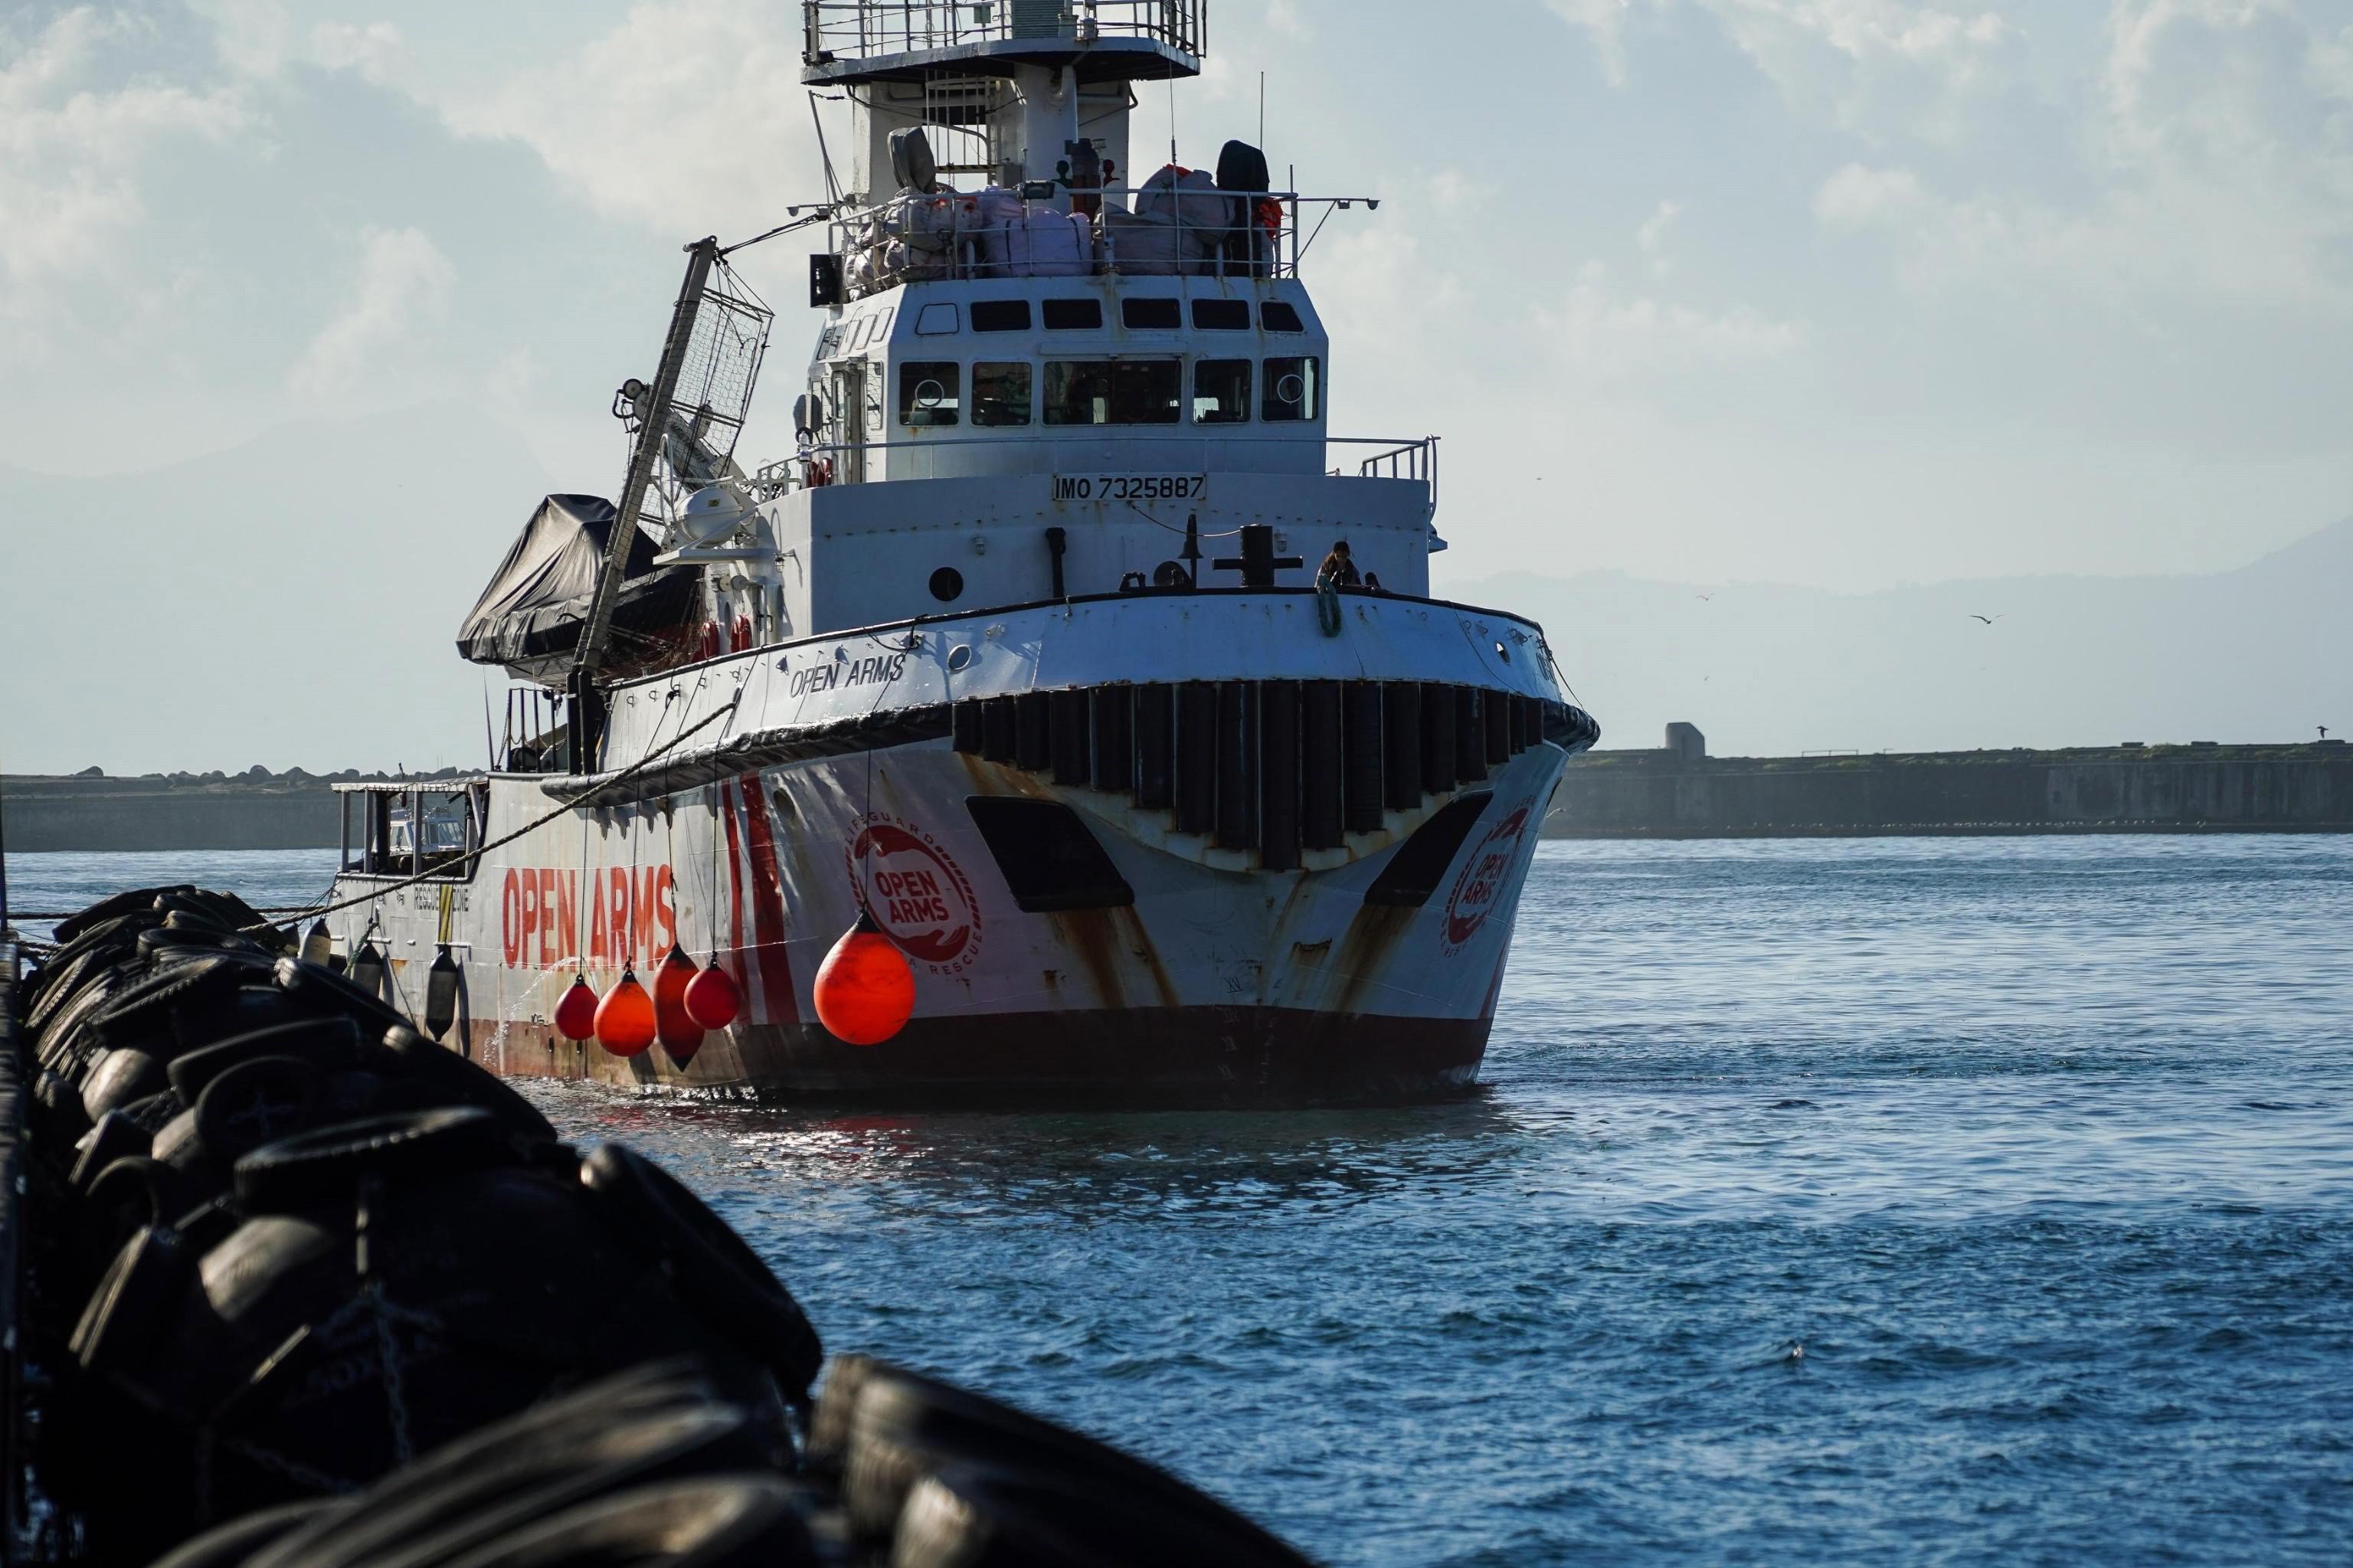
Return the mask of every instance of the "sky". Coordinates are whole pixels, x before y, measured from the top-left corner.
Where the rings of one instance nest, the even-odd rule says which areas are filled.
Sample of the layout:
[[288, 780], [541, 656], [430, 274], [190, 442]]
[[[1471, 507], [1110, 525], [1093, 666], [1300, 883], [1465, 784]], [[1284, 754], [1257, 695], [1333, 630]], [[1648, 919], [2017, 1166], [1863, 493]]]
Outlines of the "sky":
[[[1484, 0], [1442, 8], [1389, 0], [1211, 2], [1208, 70], [1174, 98], [1178, 157], [1207, 164], [1228, 135], [1256, 136], [1263, 70], [1266, 150], [1305, 192], [1382, 196], [1333, 218], [1304, 268], [1333, 334], [1334, 433], [1443, 436], [1440, 581], [1608, 571], [1692, 584], [1767, 582], [1852, 594], [1959, 578], [2229, 572], [2353, 513], [2353, 6], [2341, 0], [2042, 0], [1979, 6], [1891, 0]], [[689, 238], [756, 234], [821, 191], [795, 5], [741, 0], [18, 4], [0, 16], [0, 474], [122, 480], [253, 443], [252, 486], [321, 428], [408, 441], [449, 560], [411, 564], [399, 540], [330, 586], [251, 563], [265, 599], [328, 594], [349, 626], [472, 598], [543, 486], [610, 494], [624, 461], [610, 388], [650, 366]], [[816, 325], [799, 303], [803, 245], [789, 239], [744, 256], [745, 277], [780, 306], [776, 366], [805, 355]], [[452, 408], [520, 449], [486, 493], [478, 463], [436, 482], [437, 446], [410, 414]], [[1169, 98], [1146, 90], [1135, 121], [1138, 149], [1168, 140]], [[756, 461], [790, 444], [779, 407], [755, 418], [744, 451]], [[45, 763], [42, 735], [0, 732], [13, 768]], [[171, 767], [184, 737], [160, 715], [143, 766]], [[161, 587], [118, 609], [146, 623], [175, 612]], [[0, 511], [0, 551], [45, 525]]]

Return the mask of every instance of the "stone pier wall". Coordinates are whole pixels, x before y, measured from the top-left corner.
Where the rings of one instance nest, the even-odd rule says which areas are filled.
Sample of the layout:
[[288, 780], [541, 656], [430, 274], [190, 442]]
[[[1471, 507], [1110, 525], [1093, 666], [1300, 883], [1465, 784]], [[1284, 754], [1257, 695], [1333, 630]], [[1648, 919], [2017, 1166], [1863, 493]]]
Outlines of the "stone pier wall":
[[2333, 743], [2276, 747], [2167, 747], [1773, 758], [1677, 758], [1668, 752], [1596, 752], [1571, 762], [1547, 820], [1546, 833], [1562, 837], [1705, 837], [2071, 832], [2353, 832], [2353, 749]]

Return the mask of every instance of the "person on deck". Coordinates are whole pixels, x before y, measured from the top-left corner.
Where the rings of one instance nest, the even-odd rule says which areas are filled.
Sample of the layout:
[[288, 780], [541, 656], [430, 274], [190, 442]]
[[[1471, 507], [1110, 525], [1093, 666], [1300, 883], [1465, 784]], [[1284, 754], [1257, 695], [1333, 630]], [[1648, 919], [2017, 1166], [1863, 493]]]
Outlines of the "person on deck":
[[1319, 567], [1316, 577], [1316, 586], [1319, 589], [1328, 585], [1334, 587], [1358, 587], [1361, 581], [1357, 569], [1351, 559], [1349, 546], [1345, 540], [1335, 541]]

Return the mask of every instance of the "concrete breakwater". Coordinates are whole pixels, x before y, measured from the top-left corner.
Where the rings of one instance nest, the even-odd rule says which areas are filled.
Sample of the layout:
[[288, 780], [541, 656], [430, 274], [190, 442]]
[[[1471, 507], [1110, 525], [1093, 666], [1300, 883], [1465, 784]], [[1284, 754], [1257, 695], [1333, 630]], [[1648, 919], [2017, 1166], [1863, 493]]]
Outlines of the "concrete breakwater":
[[2278, 746], [2141, 745], [2059, 749], [1761, 758], [1708, 758], [1692, 730], [1668, 748], [1590, 753], [1568, 765], [1545, 828], [1549, 837], [1669, 838], [2056, 832], [2353, 832], [2353, 749], [2337, 741]]
[[[0, 779], [0, 810], [5, 810], [6, 845], [11, 852], [96, 851], [260, 850], [336, 847], [341, 821], [332, 782], [385, 777], [352, 771], [322, 777], [296, 768], [274, 775], [259, 768], [239, 774], [12, 776]], [[453, 776], [457, 769], [447, 769], [426, 778]]]

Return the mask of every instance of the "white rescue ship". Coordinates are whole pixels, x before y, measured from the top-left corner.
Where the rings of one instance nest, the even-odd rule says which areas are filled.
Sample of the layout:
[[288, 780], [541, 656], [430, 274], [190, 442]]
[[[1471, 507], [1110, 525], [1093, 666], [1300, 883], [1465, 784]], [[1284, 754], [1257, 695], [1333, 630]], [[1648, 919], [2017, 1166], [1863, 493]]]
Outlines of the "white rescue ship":
[[[1325, 429], [1334, 356], [1299, 264], [1325, 220], [1366, 198], [1308, 198], [1277, 188], [1257, 150], [1229, 142], [1213, 174], [1166, 166], [1131, 184], [1133, 84], [1198, 74], [1205, 2], [920, 4], [813, 0], [806, 8], [806, 83], [849, 101], [849, 168], [779, 230], [824, 237], [808, 278], [823, 323], [797, 403], [797, 450], [748, 472], [734, 458], [771, 319], [715, 239], [694, 244], [657, 373], [615, 397], [633, 439], [621, 500], [548, 496], [463, 627], [460, 652], [516, 675], [494, 769], [475, 778], [345, 787], [343, 869], [310, 942], [468, 1055], [501, 1073], [890, 1099], [1286, 1104], [1443, 1095], [1474, 1081], [1504, 979], [1517, 904], [1561, 766], [1599, 731], [1567, 699], [1539, 627], [1514, 614], [1428, 598], [1438, 485], [1437, 440], [1358, 440]], [[812, 988], [821, 961], [864, 912], [913, 972], [913, 1016], [880, 1044], [851, 1044], [819, 1022]], [[574, 1039], [557, 1022], [564, 997], [611, 996], [629, 972], [663, 999], [659, 1042]], [[728, 977], [709, 1031], [676, 1005], [690, 965]], [[1317, 568], [1344, 540], [1352, 569]]]

